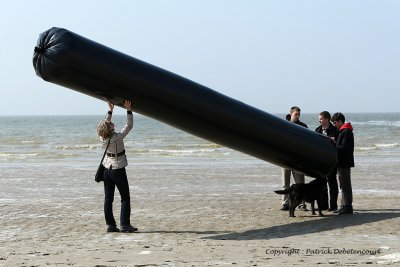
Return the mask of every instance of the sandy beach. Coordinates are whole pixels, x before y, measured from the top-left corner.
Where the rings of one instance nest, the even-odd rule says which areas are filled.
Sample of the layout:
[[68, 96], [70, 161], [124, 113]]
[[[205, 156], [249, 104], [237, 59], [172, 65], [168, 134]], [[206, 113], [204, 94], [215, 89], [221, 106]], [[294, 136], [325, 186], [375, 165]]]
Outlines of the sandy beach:
[[[182, 168], [174, 172], [174, 167], [163, 166], [167, 176], [153, 183], [154, 170], [137, 167], [128, 171], [130, 179], [133, 211], [132, 222], [141, 231], [133, 234], [119, 233], [105, 233], [102, 209], [102, 186], [87, 178], [93, 176], [91, 171], [74, 171], [57, 177], [60, 182], [69, 179], [71, 186], [39, 183], [24, 192], [25, 196], [17, 201], [3, 198], [0, 207], [2, 228], [1, 233], [0, 266], [291, 266], [356, 266], [364, 264], [400, 264], [400, 210], [396, 205], [399, 196], [387, 196], [356, 194], [354, 198], [355, 215], [336, 216], [326, 212], [324, 217], [311, 216], [311, 212], [296, 211], [297, 218], [289, 218], [287, 212], [281, 211], [279, 197], [272, 192], [272, 187], [258, 175], [250, 176], [245, 184], [242, 177], [233, 174], [227, 180], [228, 169], [221, 168], [218, 174], [202, 169], [202, 176], [189, 166], [186, 174]], [[39, 170], [29, 173], [33, 180], [3, 182], [9, 196], [16, 195], [20, 184], [28, 184], [41, 175]], [[193, 175], [199, 175], [199, 179], [183, 179], [191, 169]], [[119, 195], [114, 202], [116, 219], [119, 213]], [[47, 190], [52, 194], [37, 194], [37, 190]], [[79, 193], [73, 194], [77, 186], [83, 188]], [[51, 187], [61, 188], [57, 193]]]

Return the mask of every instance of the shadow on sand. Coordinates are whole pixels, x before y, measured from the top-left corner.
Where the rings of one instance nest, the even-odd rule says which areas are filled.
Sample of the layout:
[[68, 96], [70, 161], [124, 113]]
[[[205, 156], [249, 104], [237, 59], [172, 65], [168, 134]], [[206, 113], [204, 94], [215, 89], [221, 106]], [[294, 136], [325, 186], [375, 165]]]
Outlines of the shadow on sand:
[[400, 217], [400, 209], [391, 209], [389, 210], [374, 210], [372, 213], [371, 210], [358, 210], [354, 215], [328, 215], [322, 218], [312, 221], [297, 222], [260, 229], [251, 230], [239, 233], [233, 233], [203, 237], [203, 239], [228, 240], [254, 240], [283, 238], [308, 234], [316, 233], [338, 229], [386, 220]]

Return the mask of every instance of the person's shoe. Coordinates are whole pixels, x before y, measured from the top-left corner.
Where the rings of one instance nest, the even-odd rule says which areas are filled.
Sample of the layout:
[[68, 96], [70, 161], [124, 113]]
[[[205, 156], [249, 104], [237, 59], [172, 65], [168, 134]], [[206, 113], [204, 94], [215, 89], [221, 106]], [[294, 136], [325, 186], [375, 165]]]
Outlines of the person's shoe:
[[337, 209], [333, 211], [332, 212], [332, 213], [337, 214], [343, 211], [343, 207], [341, 207]]
[[127, 226], [125, 226], [121, 227], [121, 232], [127, 233], [131, 233], [139, 231], [138, 230], [138, 228], [134, 227], [131, 225]]
[[335, 207], [331, 207], [327, 210], [330, 212], [335, 212], [333, 211], [337, 210], [337, 206]]
[[308, 210], [306, 205], [301, 205], [303, 206], [298, 206], [298, 209], [302, 211], [310, 211]]
[[286, 204], [284, 204], [280, 210], [284, 211], [288, 211], [289, 210], [289, 206]]
[[107, 231], [107, 233], [116, 232], [120, 232], [120, 230], [115, 226], [108, 226]]
[[345, 206], [342, 211], [337, 214], [340, 215], [353, 214], [353, 208], [350, 204], [349, 206]]

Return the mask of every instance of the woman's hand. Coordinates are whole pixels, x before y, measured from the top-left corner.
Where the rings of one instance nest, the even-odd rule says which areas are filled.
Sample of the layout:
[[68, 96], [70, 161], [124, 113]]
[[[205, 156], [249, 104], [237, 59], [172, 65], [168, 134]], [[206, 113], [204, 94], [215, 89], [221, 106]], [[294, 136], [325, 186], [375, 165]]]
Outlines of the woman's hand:
[[111, 112], [112, 112], [114, 108], [114, 104], [110, 102], [108, 102], [108, 108], [109, 106], [108, 110]]
[[132, 104], [130, 100], [124, 100], [123, 102], [123, 106], [125, 107], [127, 111], [132, 111]]

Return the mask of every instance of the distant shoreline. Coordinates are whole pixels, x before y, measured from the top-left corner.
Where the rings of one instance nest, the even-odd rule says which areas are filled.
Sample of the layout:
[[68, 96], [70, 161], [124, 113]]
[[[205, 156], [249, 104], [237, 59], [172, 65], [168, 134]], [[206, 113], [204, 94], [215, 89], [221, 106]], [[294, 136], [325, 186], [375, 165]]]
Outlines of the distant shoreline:
[[[2, 114], [4, 115], [0, 115], [0, 117], [70, 117], [97, 116], [102, 116], [105, 114], [39, 114], [19, 115], [21, 114], [13, 115], [6, 115]], [[359, 115], [376, 114], [380, 114], [384, 115], [386, 114], [390, 115], [399, 114], [400, 116], [400, 111], [396, 112], [388, 112], [385, 111], [381, 112], [342, 112], [348, 116], [353, 115]], [[288, 113], [273, 113], [266, 111], [264, 111], [272, 115], [277, 116], [283, 116], [287, 114]], [[320, 111], [313, 113], [312, 112], [302, 113], [302, 115], [314, 115], [319, 114]], [[125, 115], [122, 109], [122, 112], [116, 112], [115, 111], [114, 116], [120, 116]], [[139, 116], [148, 117], [148, 116], [140, 114], [141, 113], [134, 113], [135, 116]]]

